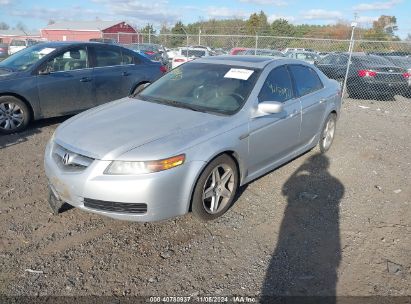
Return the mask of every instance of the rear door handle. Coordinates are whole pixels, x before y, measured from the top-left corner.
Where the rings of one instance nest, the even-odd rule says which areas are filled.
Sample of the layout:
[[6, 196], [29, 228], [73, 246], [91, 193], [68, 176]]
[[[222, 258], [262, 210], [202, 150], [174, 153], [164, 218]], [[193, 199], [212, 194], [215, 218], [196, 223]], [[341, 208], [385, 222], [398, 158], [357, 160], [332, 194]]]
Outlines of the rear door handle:
[[128, 76], [132, 74], [128, 72], [124, 72], [123, 71], [122, 76]]
[[92, 79], [88, 77], [84, 77], [80, 79], [80, 82], [90, 82]]
[[321, 104], [327, 101], [325, 100], [327, 99], [323, 98], [319, 100], [320, 105]]

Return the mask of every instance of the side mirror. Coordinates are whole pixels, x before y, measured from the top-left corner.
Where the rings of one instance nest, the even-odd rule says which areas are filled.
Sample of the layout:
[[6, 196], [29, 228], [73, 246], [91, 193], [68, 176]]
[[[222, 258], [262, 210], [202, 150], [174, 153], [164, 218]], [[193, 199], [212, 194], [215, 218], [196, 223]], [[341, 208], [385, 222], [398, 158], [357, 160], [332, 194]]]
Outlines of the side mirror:
[[283, 110], [283, 104], [279, 102], [273, 101], [265, 101], [260, 103], [259, 102], [256, 113], [254, 116], [255, 117], [265, 116], [267, 115], [281, 113]]

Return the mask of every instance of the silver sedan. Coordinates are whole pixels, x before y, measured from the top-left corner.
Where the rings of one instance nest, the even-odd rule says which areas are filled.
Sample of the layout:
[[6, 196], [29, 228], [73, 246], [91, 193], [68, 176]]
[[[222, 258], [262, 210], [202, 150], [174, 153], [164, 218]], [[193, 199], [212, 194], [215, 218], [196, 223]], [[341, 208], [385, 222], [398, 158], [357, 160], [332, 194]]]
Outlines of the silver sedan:
[[299, 60], [249, 56], [217, 56], [197, 60], [181, 65], [133, 96], [114, 101], [74, 116], [59, 126], [47, 146], [45, 153], [45, 169], [50, 185], [49, 203], [56, 213], [64, 202], [84, 210], [118, 219], [136, 221], [154, 221], [182, 215], [191, 211], [198, 217], [204, 220], [216, 219], [230, 208], [239, 187], [259, 177], [319, 144], [320, 151], [324, 152], [329, 149], [333, 140], [341, 104], [341, 91], [337, 82], [329, 79], [314, 66]]

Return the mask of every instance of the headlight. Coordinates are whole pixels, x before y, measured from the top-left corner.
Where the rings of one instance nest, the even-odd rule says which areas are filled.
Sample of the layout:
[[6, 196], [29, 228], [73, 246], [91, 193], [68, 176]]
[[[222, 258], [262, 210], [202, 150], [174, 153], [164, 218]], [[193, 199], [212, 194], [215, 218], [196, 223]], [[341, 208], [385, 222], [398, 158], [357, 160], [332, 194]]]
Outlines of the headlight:
[[119, 175], [135, 175], [156, 172], [166, 170], [179, 166], [183, 164], [185, 160], [185, 154], [180, 155], [165, 159], [154, 161], [113, 161], [107, 168], [104, 172], [104, 174]]

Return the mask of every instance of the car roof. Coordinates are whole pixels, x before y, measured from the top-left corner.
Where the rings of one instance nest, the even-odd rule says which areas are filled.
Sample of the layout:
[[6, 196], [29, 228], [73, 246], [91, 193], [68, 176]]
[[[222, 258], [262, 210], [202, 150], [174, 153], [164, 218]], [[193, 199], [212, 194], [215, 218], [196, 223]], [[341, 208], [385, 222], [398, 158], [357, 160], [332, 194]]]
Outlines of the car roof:
[[235, 66], [241, 66], [251, 68], [257, 68], [262, 69], [270, 63], [279, 60], [284, 60], [283, 58], [279, 57], [262, 56], [232, 55], [221, 55], [217, 56], [214, 56], [202, 58], [195, 60], [195, 62], [205, 63], [218, 64], [223, 64]]
[[122, 47], [121, 45], [105, 44], [105, 43], [90, 41], [78, 42], [80, 41], [55, 41], [53, 42], [42, 42], [38, 43], [41, 44], [43, 46], [57, 48], [65, 47], [69, 46], [86, 45], [99, 45], [99, 46], [103, 45], [107, 45], [117, 47]]

